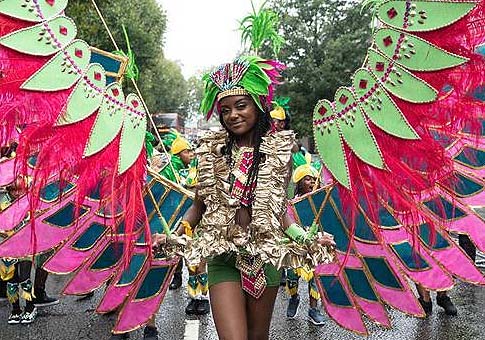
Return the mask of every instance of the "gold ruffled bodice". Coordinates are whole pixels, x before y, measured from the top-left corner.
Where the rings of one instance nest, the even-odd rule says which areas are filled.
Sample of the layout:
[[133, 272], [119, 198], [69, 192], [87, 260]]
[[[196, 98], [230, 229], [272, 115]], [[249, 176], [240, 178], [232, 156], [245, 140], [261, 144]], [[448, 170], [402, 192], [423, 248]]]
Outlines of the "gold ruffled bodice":
[[196, 151], [199, 161], [199, 181], [198, 196], [205, 204], [206, 210], [196, 231], [197, 237], [187, 242], [184, 254], [190, 265], [195, 265], [203, 258], [209, 258], [223, 253], [232, 252], [254, 255], [259, 255], [264, 262], [270, 263], [278, 267], [288, 267], [297, 268], [306, 265], [314, 266], [319, 263], [326, 263], [331, 261], [333, 257], [326, 248], [315, 244], [298, 244], [294, 242], [288, 242], [281, 225], [282, 217], [287, 208], [287, 186], [291, 173], [291, 152], [295, 139], [293, 131], [283, 131], [263, 137], [260, 149], [264, 156], [259, 168], [258, 177], [252, 205], [252, 217], [250, 225], [244, 228], [235, 223], [236, 213], [240, 206], [239, 200], [230, 197], [229, 175], [231, 171], [221, 150], [227, 141], [227, 132], [212, 132], [201, 138], [201, 145]]

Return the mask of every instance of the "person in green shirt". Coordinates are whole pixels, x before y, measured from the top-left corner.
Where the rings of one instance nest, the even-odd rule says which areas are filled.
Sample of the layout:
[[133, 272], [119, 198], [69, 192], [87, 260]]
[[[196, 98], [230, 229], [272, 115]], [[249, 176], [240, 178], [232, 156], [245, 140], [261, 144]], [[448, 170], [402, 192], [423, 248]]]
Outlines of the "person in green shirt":
[[[177, 133], [175, 133], [175, 138], [170, 142], [165, 145], [170, 148], [170, 155], [172, 165], [168, 164], [161, 170], [160, 175], [185, 187], [193, 187], [196, 183], [196, 167], [195, 169], [196, 160], [190, 144], [187, 140]], [[188, 267], [189, 277], [187, 288], [190, 301], [185, 310], [186, 314], [195, 314], [200, 315], [207, 314], [210, 309], [207, 297], [208, 288], [207, 275], [204, 263], [196, 267]], [[182, 283], [182, 274], [183, 262], [180, 260], [169, 288], [173, 290], [181, 287]]]
[[172, 165], [168, 164], [161, 170], [160, 175], [176, 183], [184, 185], [188, 172], [188, 168], [191, 162], [194, 158], [194, 154], [191, 147], [189, 143], [186, 139], [179, 135], [172, 142], [170, 148], [170, 161]]

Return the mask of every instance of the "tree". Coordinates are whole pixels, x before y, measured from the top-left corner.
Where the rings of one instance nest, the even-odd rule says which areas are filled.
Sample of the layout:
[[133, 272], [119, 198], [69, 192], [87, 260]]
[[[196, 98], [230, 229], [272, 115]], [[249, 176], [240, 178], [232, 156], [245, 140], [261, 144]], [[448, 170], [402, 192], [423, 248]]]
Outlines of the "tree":
[[151, 112], [178, 112], [185, 116], [187, 112], [181, 111], [182, 105], [187, 95], [187, 82], [182, 75], [180, 66], [176, 62], [166, 59], [161, 55], [154, 61], [156, 62], [154, 67], [147, 70], [145, 76], [145, 86], [150, 93], [151, 106], [159, 109]]
[[204, 83], [201, 75], [195, 75], [190, 77], [187, 81], [187, 94], [181, 107], [181, 111], [186, 113], [186, 117], [190, 119], [196, 119], [200, 118], [200, 112], [199, 108], [203, 96], [204, 88]]
[[[178, 109], [181, 104], [186, 92], [186, 85], [180, 69], [174, 62], [167, 60], [163, 57], [163, 35], [166, 29], [166, 14], [155, 0], [128, 0], [118, 1], [98, 0], [97, 3], [120, 49], [126, 52], [127, 48], [122, 26], [126, 28], [140, 73], [138, 84], [149, 109], [153, 113], [161, 111], [173, 111]], [[108, 51], [116, 50], [111, 40], [95, 10], [94, 6], [90, 1], [82, 0], [71, 0], [66, 11], [68, 16], [73, 18], [78, 28], [78, 37], [86, 41], [93, 46]], [[135, 92], [130, 82], [125, 82], [126, 92]]]
[[[318, 100], [326, 98], [332, 100], [337, 87], [350, 84], [350, 77], [355, 70], [362, 65], [370, 40], [371, 31], [370, 26], [371, 19], [369, 15], [360, 13], [360, 6], [358, 1], [354, 0], [272, 0], [269, 7], [279, 15], [281, 22], [281, 32], [286, 42], [279, 55], [279, 59], [289, 67], [284, 73], [285, 83], [278, 89], [278, 95], [287, 96], [291, 98], [290, 106], [292, 114], [292, 128], [296, 130], [300, 137], [312, 135], [312, 110]], [[262, 55], [270, 55], [270, 51], [265, 50]]]

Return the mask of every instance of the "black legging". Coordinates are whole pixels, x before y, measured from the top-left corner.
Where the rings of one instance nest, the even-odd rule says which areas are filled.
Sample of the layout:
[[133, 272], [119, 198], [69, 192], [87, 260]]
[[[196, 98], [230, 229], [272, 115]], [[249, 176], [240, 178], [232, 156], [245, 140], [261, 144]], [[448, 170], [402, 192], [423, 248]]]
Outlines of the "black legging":
[[476, 259], [476, 248], [475, 246], [467, 235], [461, 235], [460, 233], [459, 238], [459, 244], [460, 246], [472, 260], [474, 263]]

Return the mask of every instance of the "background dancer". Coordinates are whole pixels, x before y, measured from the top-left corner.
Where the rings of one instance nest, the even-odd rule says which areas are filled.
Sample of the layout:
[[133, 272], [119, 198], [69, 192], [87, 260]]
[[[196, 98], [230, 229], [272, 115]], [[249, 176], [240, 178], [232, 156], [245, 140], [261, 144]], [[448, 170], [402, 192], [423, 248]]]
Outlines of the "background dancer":
[[[315, 325], [322, 325], [328, 320], [322, 313], [318, 307], [318, 301], [320, 297], [314, 278], [313, 270], [305, 267], [294, 269], [288, 269], [286, 272], [286, 291], [290, 297], [287, 308], [287, 317], [292, 319], [296, 317], [300, 303], [300, 297], [298, 292], [299, 284], [299, 279], [302, 277], [308, 284], [309, 301], [308, 320]], [[313, 191], [319, 187], [319, 173], [321, 166], [320, 162], [311, 163], [311, 155], [308, 153], [304, 156], [300, 151], [292, 156], [294, 169], [292, 177], [292, 181], [296, 186], [294, 198], [297, 198]], [[290, 208], [288, 214], [292, 213]]]

